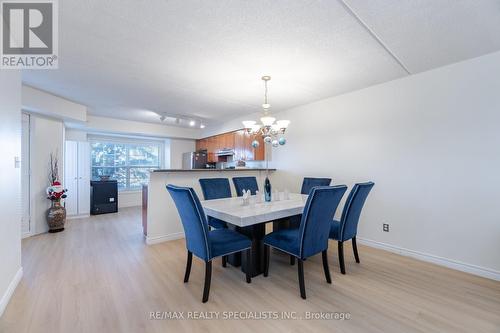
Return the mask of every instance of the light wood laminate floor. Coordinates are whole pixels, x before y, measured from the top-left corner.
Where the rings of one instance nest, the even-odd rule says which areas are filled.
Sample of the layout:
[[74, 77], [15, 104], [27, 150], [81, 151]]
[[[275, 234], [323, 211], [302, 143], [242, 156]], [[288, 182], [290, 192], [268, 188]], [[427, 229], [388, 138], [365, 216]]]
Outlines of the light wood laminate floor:
[[[500, 332], [500, 283], [383, 251], [359, 245], [361, 264], [355, 264], [350, 245], [345, 247], [347, 275], [340, 275], [335, 241], [330, 243], [329, 258], [333, 281], [332, 285], [325, 284], [320, 255], [305, 261], [307, 301], [299, 297], [296, 266], [289, 266], [289, 257], [271, 252], [270, 276], [266, 278], [258, 276], [248, 285], [241, 271], [233, 267], [222, 268], [219, 260], [215, 262], [209, 303], [201, 304], [204, 269], [204, 263], [194, 258], [190, 282], [183, 284], [186, 253], [183, 239], [150, 246], [144, 244], [140, 222], [140, 209], [127, 207], [118, 213], [69, 221], [65, 232], [57, 234], [45, 234], [25, 239], [22, 244], [24, 276], [0, 321], [0, 332], [93, 332], [196, 332], [200, 331], [227, 332], [322, 332]], [[149, 314], [153, 312], [183, 311], [186, 317], [189, 311], [215, 311], [222, 317], [225, 311], [261, 311], [292, 312], [297, 316], [305, 316], [306, 312], [338, 312], [349, 313], [349, 320], [151, 320]]]

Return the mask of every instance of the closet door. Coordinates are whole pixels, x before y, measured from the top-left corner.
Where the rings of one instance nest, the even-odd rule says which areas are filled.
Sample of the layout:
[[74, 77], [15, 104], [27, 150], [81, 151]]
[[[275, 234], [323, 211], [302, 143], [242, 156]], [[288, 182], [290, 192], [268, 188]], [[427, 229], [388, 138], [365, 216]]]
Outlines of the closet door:
[[90, 213], [90, 150], [90, 146], [88, 142], [78, 142], [78, 215], [89, 215]]
[[65, 161], [64, 166], [64, 182], [63, 184], [66, 189], [68, 189], [67, 197], [65, 200], [65, 204], [67, 215], [78, 215], [78, 143], [75, 141], [65, 141], [65, 153], [64, 157]]

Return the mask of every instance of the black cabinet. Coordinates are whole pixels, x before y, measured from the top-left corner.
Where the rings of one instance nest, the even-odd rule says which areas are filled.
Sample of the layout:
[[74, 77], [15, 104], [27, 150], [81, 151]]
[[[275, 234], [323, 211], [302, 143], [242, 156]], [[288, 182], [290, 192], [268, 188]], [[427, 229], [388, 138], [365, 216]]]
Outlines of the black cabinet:
[[104, 181], [91, 181], [91, 189], [90, 196], [91, 202], [90, 213], [93, 215], [108, 213], [114, 213], [118, 211], [118, 189], [116, 180], [108, 180]]

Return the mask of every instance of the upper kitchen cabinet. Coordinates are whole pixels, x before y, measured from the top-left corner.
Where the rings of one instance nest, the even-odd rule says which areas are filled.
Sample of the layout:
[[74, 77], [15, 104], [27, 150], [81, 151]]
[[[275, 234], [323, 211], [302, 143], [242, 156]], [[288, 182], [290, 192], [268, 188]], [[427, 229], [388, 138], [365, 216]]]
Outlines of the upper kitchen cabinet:
[[226, 133], [219, 136], [221, 141], [222, 147], [221, 149], [235, 149], [235, 133], [233, 132], [228, 132], [230, 133]]
[[257, 161], [265, 160], [265, 144], [262, 135], [254, 135], [251, 141], [256, 140], [259, 142], [259, 146], [260, 147], [254, 148], [250, 146], [253, 153], [253, 159]]
[[[265, 145], [263, 139], [261, 135], [252, 135], [248, 133], [244, 130], [240, 130], [244, 133], [244, 142], [245, 156], [245, 160], [257, 160], [255, 161], [265, 160]], [[252, 142], [255, 140], [259, 142], [259, 146], [256, 148], [252, 148]]]
[[208, 140], [206, 139], [199, 139], [201, 140], [196, 140], [196, 151], [207, 150], [208, 150]]
[[[222, 150], [234, 150], [233, 160], [241, 160], [245, 161], [258, 160], [265, 160], [265, 148], [263, 140], [260, 135], [250, 135], [244, 130], [240, 130], [238, 131], [230, 132], [202, 139], [196, 141], [196, 146], [197, 150], [202, 150], [206, 149], [208, 154], [208, 162], [217, 162], [220, 160], [216, 153]], [[253, 148], [251, 144], [253, 140], [257, 140], [260, 144], [258, 148]]]

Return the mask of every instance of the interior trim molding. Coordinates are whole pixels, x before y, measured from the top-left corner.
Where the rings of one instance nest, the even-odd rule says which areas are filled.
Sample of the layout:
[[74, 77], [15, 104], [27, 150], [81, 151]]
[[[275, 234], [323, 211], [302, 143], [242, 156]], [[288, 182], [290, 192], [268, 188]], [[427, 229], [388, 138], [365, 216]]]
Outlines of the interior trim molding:
[[170, 241], [180, 239], [185, 237], [184, 232], [179, 232], [177, 233], [169, 234], [167, 235], [151, 237], [147, 236], [146, 235], [145, 240], [147, 245], [151, 245], [164, 242], [166, 241]]
[[355, 237], [361, 244], [391, 252], [405, 256], [411, 257], [423, 261], [428, 262], [449, 268], [468, 273], [490, 279], [500, 281], [500, 271], [466, 263], [434, 255], [408, 249], [360, 237]]
[[81, 214], [79, 215], [71, 215], [66, 217], [67, 220], [80, 219], [85, 218], [89, 218], [90, 216], [90, 214]]
[[0, 301], [0, 317], [2, 316], [13, 294], [15, 290], [22, 278], [23, 274], [23, 269], [21, 266], [11, 281], [7, 289], [2, 297]]
[[338, 0], [344, 7], [349, 14], [369, 33], [372, 37], [398, 64], [408, 75], [412, 74], [408, 68], [397, 55], [393, 52], [371, 28], [361, 18], [354, 10], [349, 4], [347, 4], [345, 0]]

